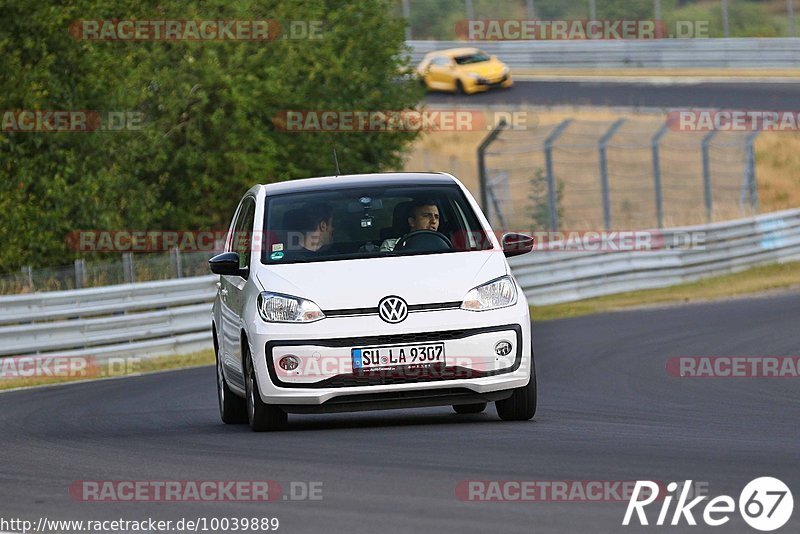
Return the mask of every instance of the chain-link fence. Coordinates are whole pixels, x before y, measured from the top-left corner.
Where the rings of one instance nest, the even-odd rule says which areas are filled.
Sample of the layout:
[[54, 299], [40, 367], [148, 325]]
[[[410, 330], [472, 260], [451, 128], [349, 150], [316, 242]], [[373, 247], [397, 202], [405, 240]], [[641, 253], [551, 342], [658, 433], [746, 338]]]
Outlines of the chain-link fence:
[[213, 256], [213, 252], [182, 252], [178, 249], [174, 249], [167, 253], [151, 253], [143, 254], [123, 253], [117, 259], [93, 262], [79, 259], [69, 266], [41, 269], [33, 269], [27, 266], [22, 268], [19, 272], [0, 276], [0, 294], [15, 294], [39, 291], [56, 291], [128, 283], [172, 279], [210, 274], [207, 261]]
[[664, 121], [649, 120], [583, 121], [568, 119], [560, 123], [527, 130], [499, 129], [488, 137], [478, 155], [484, 208], [494, 227], [519, 231], [550, 229], [616, 229], [647, 228], [694, 224], [751, 215], [758, 210], [753, 149], [756, 133], [674, 131], [667, 128]]

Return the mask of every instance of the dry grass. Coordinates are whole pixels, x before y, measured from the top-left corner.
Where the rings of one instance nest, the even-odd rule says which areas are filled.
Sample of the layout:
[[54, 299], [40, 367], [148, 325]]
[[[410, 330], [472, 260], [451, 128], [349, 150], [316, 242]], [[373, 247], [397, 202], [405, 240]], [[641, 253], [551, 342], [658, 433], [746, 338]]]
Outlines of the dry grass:
[[[800, 132], [763, 132], [756, 141], [756, 169], [761, 211], [766, 212], [800, 206]], [[444, 171], [454, 173], [476, 196], [479, 192], [476, 148], [486, 136], [486, 131], [467, 132], [430, 132], [421, 136], [406, 159], [405, 171]], [[618, 144], [634, 142], [646, 143], [665, 117], [660, 113], [621, 112], [604, 108], [566, 108], [550, 110], [528, 109], [528, 122], [543, 132], [567, 118], [582, 122], [596, 122], [598, 132], [618, 118], [630, 119], [613, 140]], [[677, 191], [675, 198], [669, 198], [665, 189], [665, 226], [703, 223], [706, 213], [680, 200], [688, 196], [698, 200], [697, 204], [702, 205], [700, 141], [703, 134], [670, 132], [665, 139], [667, 145], [686, 144], [687, 149], [662, 149], [662, 158], [684, 159], [679, 172], [698, 176], [696, 183]], [[587, 149], [585, 164], [579, 160], [569, 170], [569, 177], [575, 186], [597, 187], [598, 175], [596, 149]], [[650, 153], [648, 148], [638, 148], [634, 151], [619, 149], [612, 157], [628, 165], [631, 175], [650, 175]], [[715, 199], [714, 220], [726, 220], [742, 216], [737, 191], [732, 190], [725, 199]], [[621, 196], [611, 200], [631, 206], [650, 206], [653, 202], [651, 193], [645, 186], [636, 197], [631, 186], [631, 193], [625, 198]], [[523, 215], [527, 208], [527, 191], [515, 191], [505, 208]], [[541, 168], [543, 158], [540, 148], [532, 146], [529, 153], [516, 156], [518, 163], [530, 161], [531, 168]], [[730, 149], [728, 174], [735, 180], [741, 160], [740, 147]], [[615, 220], [616, 227], [636, 227], [643, 220], [652, 221], [652, 215], [645, 210], [639, 219], [632, 217]], [[566, 222], [571, 228], [592, 227], [597, 224], [596, 217], [574, 218]], [[662, 160], [664, 179], [669, 180], [669, 163]], [[624, 205], [614, 205], [614, 213], [624, 212]], [[568, 186], [564, 201], [566, 205], [570, 203]], [[516, 187], [525, 188], [527, 184], [517, 182]], [[712, 177], [717, 163], [712, 162]], [[728, 150], [721, 146], [715, 153]], [[574, 216], [576, 210], [566, 210]]]

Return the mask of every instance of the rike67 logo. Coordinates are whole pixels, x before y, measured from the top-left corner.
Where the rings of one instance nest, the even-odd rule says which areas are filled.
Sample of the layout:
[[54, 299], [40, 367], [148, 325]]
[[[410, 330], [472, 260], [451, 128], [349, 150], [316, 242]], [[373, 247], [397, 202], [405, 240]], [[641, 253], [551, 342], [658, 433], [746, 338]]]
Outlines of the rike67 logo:
[[[759, 531], [773, 531], [783, 526], [791, 517], [793, 510], [793, 498], [790, 489], [781, 480], [770, 477], [760, 477], [749, 482], [740, 493], [738, 501], [739, 512], [746, 523]], [[698, 525], [693, 513], [700, 513], [699, 509], [692, 511], [708, 496], [700, 496], [689, 501], [689, 494], [692, 484], [690, 480], [683, 485], [670, 521], [668, 518], [673, 498], [678, 495], [678, 484], [674, 482], [667, 485], [667, 494], [664, 498], [655, 525], [679, 525], [684, 519], [688, 525]], [[659, 498], [658, 485], [653, 481], [637, 481], [630, 499], [622, 524], [626, 526], [630, 524], [634, 513], [641, 525], [650, 525], [644, 509]], [[708, 501], [702, 509], [702, 519], [708, 526], [720, 526], [727, 523], [736, 509], [736, 503], [732, 497], [723, 494]], [[639, 499], [641, 494], [647, 495], [644, 499]]]

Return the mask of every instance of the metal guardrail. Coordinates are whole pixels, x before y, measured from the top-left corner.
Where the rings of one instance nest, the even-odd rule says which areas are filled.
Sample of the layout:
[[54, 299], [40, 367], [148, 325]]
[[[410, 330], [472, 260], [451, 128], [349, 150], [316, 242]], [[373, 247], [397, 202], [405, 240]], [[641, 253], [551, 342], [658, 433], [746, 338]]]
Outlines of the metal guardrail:
[[418, 63], [427, 52], [449, 48], [474, 46], [500, 58], [513, 69], [558, 68], [588, 68], [593, 69], [618, 68], [800, 68], [800, 39], [790, 38], [715, 38], [711, 39], [610, 40], [479, 41], [406, 41], [412, 50], [410, 55], [413, 63]]
[[[104, 357], [137, 356], [143, 357], [192, 352], [211, 347], [210, 304], [215, 294], [216, 276], [209, 276], [69, 291], [0, 297], [0, 356], [43, 354]], [[663, 287], [704, 277], [738, 271], [755, 265], [800, 259], [800, 209], [766, 214], [750, 218], [699, 226], [657, 230], [668, 244], [682, 236], [702, 232], [705, 238], [704, 247], [667, 249], [651, 251], [603, 252], [541, 251], [511, 259], [510, 263], [531, 304], [540, 305], [572, 301], [626, 291]]]
[[211, 325], [210, 304], [214, 296], [217, 276], [210, 275], [198, 277], [66, 291], [60, 291], [0, 297], [0, 356], [43, 354], [51, 353], [66, 356], [150, 356], [193, 352], [211, 346]]
[[657, 232], [668, 242], [681, 236], [703, 233], [705, 241], [702, 247], [677, 248], [649, 251], [601, 252], [539, 252], [511, 259], [510, 263], [531, 304], [543, 305], [560, 303], [623, 292], [664, 287], [680, 283], [695, 281], [704, 277], [736, 272], [758, 265], [800, 259], [800, 209], [766, 214], [750, 218], [699, 226], [665, 229]]

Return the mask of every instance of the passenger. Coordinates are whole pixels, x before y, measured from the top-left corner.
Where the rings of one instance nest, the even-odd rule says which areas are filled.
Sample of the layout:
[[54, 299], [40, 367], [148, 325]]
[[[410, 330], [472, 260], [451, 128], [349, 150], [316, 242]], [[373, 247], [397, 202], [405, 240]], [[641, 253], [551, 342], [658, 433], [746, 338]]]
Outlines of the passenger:
[[287, 255], [300, 258], [314, 256], [324, 249], [330, 246], [333, 241], [334, 224], [333, 219], [333, 209], [331, 205], [324, 203], [310, 203], [297, 210], [287, 213], [288, 217], [286, 221], [288, 242]]

